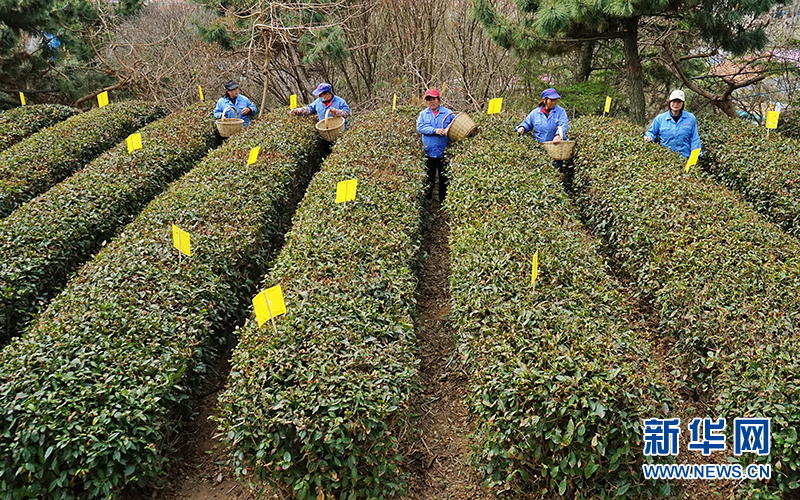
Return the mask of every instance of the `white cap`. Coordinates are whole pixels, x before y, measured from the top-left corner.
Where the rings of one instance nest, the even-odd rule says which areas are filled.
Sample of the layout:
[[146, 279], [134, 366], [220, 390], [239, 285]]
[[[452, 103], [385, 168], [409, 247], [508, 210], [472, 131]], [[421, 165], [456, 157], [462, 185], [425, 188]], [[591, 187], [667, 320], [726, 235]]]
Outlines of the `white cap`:
[[669, 97], [669, 101], [675, 100], [679, 100], [685, 102], [685, 95], [684, 91], [680, 90], [673, 90]]

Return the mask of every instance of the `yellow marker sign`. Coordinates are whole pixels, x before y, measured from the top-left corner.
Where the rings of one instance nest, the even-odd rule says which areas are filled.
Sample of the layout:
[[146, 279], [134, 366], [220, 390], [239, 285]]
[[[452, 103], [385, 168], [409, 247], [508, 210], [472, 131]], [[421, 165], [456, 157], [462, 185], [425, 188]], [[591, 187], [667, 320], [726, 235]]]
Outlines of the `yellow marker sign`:
[[204, 102], [204, 97], [202, 89], [203, 88], [199, 85], [198, 84], [199, 96], [202, 102], [203, 100]]
[[173, 224], [172, 226], [173, 234], [173, 245], [182, 253], [191, 256], [191, 247], [190, 236], [188, 232], [182, 230]]
[[20, 99], [22, 107], [26, 105], [26, 102], [25, 97], [23, 92], [19, 92]]
[[98, 107], [103, 107], [109, 104], [108, 94], [107, 91], [105, 91], [97, 95], [98, 105]]
[[290, 97], [290, 109], [293, 109], [297, 107], [297, 96], [296, 94], [292, 94]]
[[533, 257], [532, 262], [532, 273], [531, 284], [533, 285], [538, 276], [538, 249], [537, 249]]
[[260, 150], [260, 146], [257, 146], [250, 150], [248, 161], [247, 164], [250, 165], [256, 162]]
[[607, 96], [606, 99], [604, 111], [604, 113], [606, 113], [610, 112], [610, 108], [612, 99], [610, 96]]
[[776, 129], [777, 127], [780, 111], [767, 111], [766, 129]]
[[397, 97], [396, 92], [393, 96], [393, 105], [392, 109], [395, 110], [396, 110]]
[[142, 138], [140, 133], [134, 133], [127, 137], [127, 145], [129, 153], [133, 152], [135, 150], [142, 148]]
[[693, 150], [687, 162], [685, 171], [688, 173], [691, 166], [696, 165], [699, 157], [699, 154], [701, 150], [699, 148], [694, 150]]
[[281, 287], [280, 285], [277, 285], [261, 292], [252, 299], [253, 306], [255, 311], [259, 327], [268, 320], [282, 314], [286, 313], [286, 307]]
[[336, 199], [336, 203], [340, 203], [348, 201], [355, 199], [357, 187], [357, 179], [353, 179], [351, 180], [338, 182], [337, 185]]
[[490, 99], [487, 114], [493, 114], [500, 113], [502, 108], [502, 104], [503, 98]]

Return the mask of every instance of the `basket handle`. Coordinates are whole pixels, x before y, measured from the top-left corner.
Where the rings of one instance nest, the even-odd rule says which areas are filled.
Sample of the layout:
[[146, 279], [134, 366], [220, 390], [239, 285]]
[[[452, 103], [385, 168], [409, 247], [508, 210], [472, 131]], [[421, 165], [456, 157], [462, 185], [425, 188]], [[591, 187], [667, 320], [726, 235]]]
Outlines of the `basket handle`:
[[228, 106], [223, 110], [222, 115], [222, 120], [226, 120], [225, 114], [228, 109], [234, 109], [235, 113], [235, 119], [238, 119], [239, 117], [238, 110], [236, 107], [232, 106]]
[[[448, 137], [449, 140], [449, 131], [451, 125], [452, 125], [452, 121], [451, 124], [447, 126], [445, 129], [445, 133], [444, 135]], [[451, 111], [451, 112], [446, 115], [443, 120], [442, 123], [444, 126], [444, 123], [450, 115], [455, 115], [456, 113]]]
[[330, 108], [327, 108], [326, 111], [324, 118], [325, 119], [327, 119], [329, 117], [330, 113]]

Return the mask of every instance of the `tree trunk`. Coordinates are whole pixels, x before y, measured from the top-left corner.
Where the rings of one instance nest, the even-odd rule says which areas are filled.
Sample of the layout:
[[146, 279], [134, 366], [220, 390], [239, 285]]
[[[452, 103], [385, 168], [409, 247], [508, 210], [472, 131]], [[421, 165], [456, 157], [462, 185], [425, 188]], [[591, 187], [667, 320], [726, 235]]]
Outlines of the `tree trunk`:
[[730, 95], [727, 95], [726, 98], [720, 99], [716, 99], [712, 100], [712, 104], [722, 111], [728, 116], [732, 118], [738, 118], [736, 107], [733, 103]]
[[639, 17], [633, 18], [625, 19], [623, 24], [624, 32], [623, 38], [625, 62], [627, 67], [630, 104], [630, 118], [632, 122], [638, 125], [645, 125], [645, 103], [643, 87], [643, 76], [641, 64], [638, 51], [638, 25]]
[[264, 84], [263, 89], [261, 104], [258, 117], [261, 118], [263, 115], [267, 100], [267, 96], [269, 85], [269, 73], [268, 75], [271, 47], [271, 36], [268, 37], [266, 31], [262, 31], [262, 37], [265, 47], [265, 59], [263, 69]]
[[576, 78], [577, 82], [587, 82], [592, 71], [592, 64], [595, 46], [597, 41], [591, 40], [583, 42], [580, 60], [580, 64]]

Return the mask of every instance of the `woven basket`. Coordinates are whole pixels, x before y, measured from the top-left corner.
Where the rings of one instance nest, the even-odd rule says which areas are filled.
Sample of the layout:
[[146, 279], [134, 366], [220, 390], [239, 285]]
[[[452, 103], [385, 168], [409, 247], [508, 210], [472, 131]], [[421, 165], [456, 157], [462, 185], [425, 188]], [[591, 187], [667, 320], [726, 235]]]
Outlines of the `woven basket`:
[[[466, 113], [459, 113], [447, 128], [445, 133], [450, 140], [457, 141], [462, 140], [476, 133], [478, 126]], [[449, 113], [445, 118], [445, 120], [453, 113]]]
[[576, 141], [567, 140], [563, 140], [556, 144], [551, 141], [547, 141], [542, 143], [545, 149], [553, 160], [566, 160], [572, 158], [572, 151]]
[[[244, 120], [239, 118], [238, 111], [235, 107], [229, 106], [223, 110], [222, 117], [214, 122], [219, 133], [223, 138], [227, 138], [237, 134], [244, 130]], [[233, 109], [236, 115], [236, 118], [225, 118], [225, 112], [229, 109]]]
[[328, 142], [333, 142], [343, 134], [345, 127], [345, 119], [341, 117], [328, 116], [331, 110], [327, 110], [324, 119], [317, 122], [315, 126], [323, 139]]

